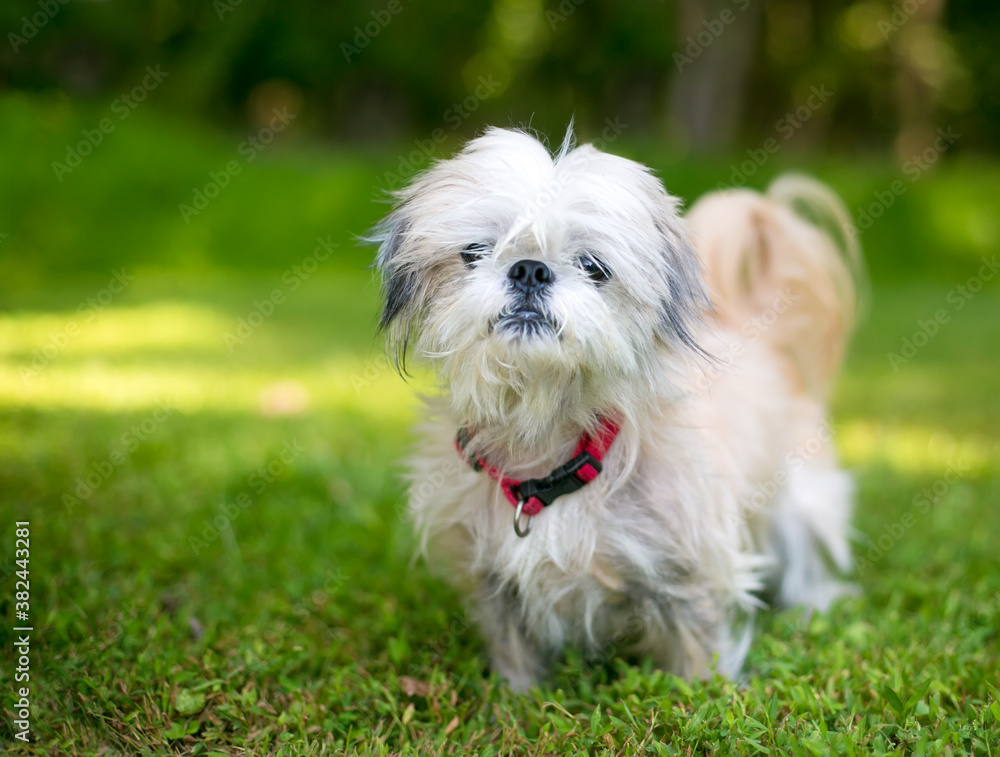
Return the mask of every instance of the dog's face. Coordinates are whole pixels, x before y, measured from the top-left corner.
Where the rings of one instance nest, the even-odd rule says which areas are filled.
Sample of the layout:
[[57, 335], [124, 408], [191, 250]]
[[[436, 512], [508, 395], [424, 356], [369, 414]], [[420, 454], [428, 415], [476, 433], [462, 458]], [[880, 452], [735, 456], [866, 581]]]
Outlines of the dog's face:
[[620, 407], [655, 381], [653, 364], [664, 349], [695, 348], [691, 328], [707, 304], [696, 262], [677, 216], [676, 203], [645, 167], [587, 146], [571, 150], [568, 141], [554, 158], [535, 138], [517, 131], [493, 130], [468, 144], [457, 157], [437, 164], [400, 193], [400, 203], [374, 234], [381, 246], [377, 261], [383, 277], [384, 309], [381, 322], [400, 358], [412, 342], [418, 355], [434, 363], [450, 391], [453, 410], [465, 423], [541, 425], [559, 411], [586, 425], [594, 414]]

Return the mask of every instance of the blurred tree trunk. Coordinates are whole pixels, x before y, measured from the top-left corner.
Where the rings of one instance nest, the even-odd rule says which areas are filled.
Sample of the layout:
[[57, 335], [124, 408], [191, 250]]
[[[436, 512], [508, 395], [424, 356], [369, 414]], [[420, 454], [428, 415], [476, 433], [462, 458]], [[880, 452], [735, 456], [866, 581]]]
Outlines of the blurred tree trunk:
[[899, 117], [899, 128], [895, 145], [898, 158], [904, 161], [921, 152], [933, 141], [935, 134], [934, 113], [937, 103], [939, 89], [946, 84], [946, 72], [941, 70], [946, 62], [941, 23], [947, 0], [923, 0], [908, 16], [905, 11], [912, 6], [899, 4], [893, 6], [894, 15], [890, 20], [892, 27], [885, 30], [890, 35], [890, 47], [898, 64], [895, 86]]
[[740, 132], [749, 72], [754, 60], [757, 47], [759, 22], [763, 4], [763, 0], [681, 0], [678, 38], [675, 42], [675, 73], [672, 80], [669, 104], [670, 129], [696, 151], [731, 148]]

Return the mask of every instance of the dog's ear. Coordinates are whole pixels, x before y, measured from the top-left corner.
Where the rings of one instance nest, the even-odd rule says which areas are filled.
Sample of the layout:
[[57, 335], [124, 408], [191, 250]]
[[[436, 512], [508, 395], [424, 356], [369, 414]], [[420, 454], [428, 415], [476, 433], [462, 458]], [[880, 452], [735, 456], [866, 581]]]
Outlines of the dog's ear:
[[665, 334], [669, 340], [702, 355], [706, 355], [694, 336], [695, 328], [711, 312], [712, 306], [704, 282], [697, 254], [689, 240], [687, 231], [682, 224], [672, 218], [662, 218], [655, 223], [662, 247], [663, 271], [665, 296], [661, 298], [660, 307], [661, 321]]
[[383, 306], [379, 321], [379, 330], [387, 336], [387, 346], [393, 357], [394, 364], [401, 373], [405, 372], [405, 359], [412, 329], [415, 319], [419, 285], [418, 273], [412, 263], [407, 260], [406, 249], [413, 241], [410, 237], [411, 225], [407, 216], [404, 202], [378, 224], [366, 237], [367, 241], [379, 245], [375, 265], [381, 276]]

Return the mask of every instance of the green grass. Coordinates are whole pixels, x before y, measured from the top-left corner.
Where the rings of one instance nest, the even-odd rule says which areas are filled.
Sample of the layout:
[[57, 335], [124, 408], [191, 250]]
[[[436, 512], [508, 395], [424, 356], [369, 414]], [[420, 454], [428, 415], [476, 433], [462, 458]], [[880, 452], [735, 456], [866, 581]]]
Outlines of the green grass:
[[[88, 119], [53, 103], [8, 101], [0, 107], [10, 117], [0, 145], [12, 168], [0, 180], [0, 250], [6, 278], [0, 285], [0, 596], [5, 648], [13, 621], [14, 520], [31, 522], [32, 747], [11, 742], [10, 662], [4, 659], [1, 738], [12, 754], [698, 754], [1000, 754], [1000, 551], [1000, 401], [1000, 281], [990, 281], [897, 373], [886, 358], [973, 273], [998, 236], [972, 189], [1000, 176], [997, 164], [948, 167], [924, 176], [866, 237], [875, 281], [871, 314], [860, 330], [834, 404], [841, 454], [858, 478], [858, 596], [810, 619], [794, 612], [763, 615], [743, 681], [685, 681], [621, 661], [593, 670], [571, 654], [544, 688], [516, 697], [485, 671], [483, 644], [457, 596], [413, 555], [414, 539], [400, 515], [404, 492], [398, 476], [422, 380], [406, 384], [385, 365], [372, 331], [378, 302], [363, 252], [348, 245], [378, 213], [373, 177], [394, 165], [394, 152], [355, 159], [294, 144], [247, 173], [188, 227], [175, 206], [203, 174], [224, 164], [235, 142], [140, 113], [53, 192], [47, 162]], [[811, 166], [857, 203], [893, 176], [892, 168], [833, 164]], [[316, 236], [328, 233], [344, 244], [344, 256], [330, 261], [292, 292], [281, 274], [311, 254]], [[228, 349], [224, 337], [278, 286], [288, 297], [245, 342]], [[664, 172], [692, 193], [711, 186], [726, 166], [663, 160]], [[137, 278], [91, 320], [77, 311], [122, 265]], [[62, 334], [69, 338], [29, 376], [20, 370]], [[621, 147], [652, 160], [640, 145]]]

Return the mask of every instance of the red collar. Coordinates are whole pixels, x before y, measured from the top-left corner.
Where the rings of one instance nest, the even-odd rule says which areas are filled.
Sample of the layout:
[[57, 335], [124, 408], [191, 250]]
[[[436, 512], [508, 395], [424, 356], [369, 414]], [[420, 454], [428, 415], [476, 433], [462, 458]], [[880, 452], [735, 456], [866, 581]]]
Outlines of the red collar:
[[472, 436], [466, 427], [459, 429], [456, 439], [456, 449], [475, 471], [484, 471], [499, 484], [507, 499], [517, 508], [515, 516], [515, 529], [520, 537], [529, 531], [520, 529], [519, 520], [522, 512], [531, 518], [560, 496], [576, 491], [597, 477], [602, 469], [602, 460], [621, 429], [618, 424], [606, 418], [601, 418], [598, 428], [593, 436], [583, 433], [570, 460], [543, 478], [529, 479], [520, 481], [504, 476], [500, 469], [490, 464], [480, 455], [468, 450]]

